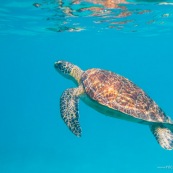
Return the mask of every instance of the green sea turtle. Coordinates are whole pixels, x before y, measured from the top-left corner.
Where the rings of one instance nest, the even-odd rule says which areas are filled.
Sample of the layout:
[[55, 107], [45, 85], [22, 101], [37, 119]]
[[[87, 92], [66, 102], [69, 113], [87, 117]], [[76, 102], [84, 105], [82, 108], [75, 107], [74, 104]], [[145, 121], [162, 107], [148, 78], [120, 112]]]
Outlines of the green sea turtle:
[[173, 149], [173, 122], [151, 98], [141, 89], [129, 80], [119, 75], [112, 72], [100, 69], [94, 68], [90, 69], [86, 71], [82, 71], [79, 67], [69, 62], [63, 61], [55, 62], [55, 66], [56, 70], [64, 76], [73, 80], [79, 87], [68, 89], [64, 91], [61, 97], [60, 104], [60, 109], [61, 115], [64, 121], [71, 131], [77, 136], [81, 136], [81, 129], [79, 123], [79, 118], [78, 103], [80, 98], [86, 103], [98, 111], [104, 114], [109, 116], [143, 124], [148, 125], [159, 144], [165, 149], [169, 150]]

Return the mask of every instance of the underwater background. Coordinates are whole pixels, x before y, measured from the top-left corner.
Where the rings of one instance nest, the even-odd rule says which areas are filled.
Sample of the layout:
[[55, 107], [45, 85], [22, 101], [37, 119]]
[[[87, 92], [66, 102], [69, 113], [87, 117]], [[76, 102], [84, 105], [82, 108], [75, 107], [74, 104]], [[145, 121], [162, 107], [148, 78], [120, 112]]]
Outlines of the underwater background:
[[173, 9], [172, 2], [131, 2], [112, 8], [101, 5], [86, 2], [78, 3], [51, 1], [18, 1], [7, 0], [1, 1], [0, 12], [0, 173], [84, 173], [88, 172], [93, 173], [138, 172], [143, 173], [150, 172], [154, 173], [173, 172], [173, 152], [162, 149], [158, 144], [147, 126], [113, 118], [102, 115], [80, 101], [79, 105], [80, 117], [80, 124], [82, 128], [82, 137], [78, 138], [68, 130], [60, 115], [59, 100], [63, 91], [68, 88], [75, 87], [74, 83], [60, 75], [54, 68], [54, 62], [60, 60], [70, 61], [84, 70], [94, 67], [113, 71], [130, 79], [148, 93], [165, 112], [169, 116], [173, 119], [173, 43]]

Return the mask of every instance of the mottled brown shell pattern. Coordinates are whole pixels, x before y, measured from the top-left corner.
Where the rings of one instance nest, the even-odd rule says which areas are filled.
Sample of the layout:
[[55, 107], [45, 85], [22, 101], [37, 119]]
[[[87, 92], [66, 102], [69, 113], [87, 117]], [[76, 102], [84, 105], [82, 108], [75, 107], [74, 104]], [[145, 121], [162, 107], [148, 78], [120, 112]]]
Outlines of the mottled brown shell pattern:
[[124, 113], [143, 120], [154, 122], [167, 122], [168, 118], [164, 113], [152, 99], [141, 89], [129, 80], [117, 74], [113, 73], [109, 71], [98, 69], [90, 69], [85, 72], [84, 72], [82, 76], [81, 81], [82, 82], [87, 95], [92, 99], [103, 105], [113, 109], [116, 110], [120, 111]]

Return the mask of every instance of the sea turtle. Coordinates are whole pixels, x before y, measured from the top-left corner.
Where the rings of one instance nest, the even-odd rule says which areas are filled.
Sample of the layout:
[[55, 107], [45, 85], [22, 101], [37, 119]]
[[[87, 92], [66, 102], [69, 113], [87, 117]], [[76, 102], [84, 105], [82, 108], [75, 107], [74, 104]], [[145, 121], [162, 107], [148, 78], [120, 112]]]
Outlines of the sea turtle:
[[165, 149], [169, 150], [173, 149], [173, 122], [151, 98], [141, 89], [136, 85], [126, 78], [110, 71], [94, 68], [84, 71], [83, 71], [77, 66], [69, 62], [65, 61], [57, 61], [54, 65], [57, 71], [64, 76], [73, 80], [78, 86], [78, 87], [65, 90], [62, 95], [60, 101], [60, 109], [61, 115], [64, 121], [69, 128], [76, 136], [81, 137], [81, 129], [79, 123], [79, 115], [78, 106], [79, 98], [81, 98], [84, 102], [98, 111], [104, 114], [109, 116], [126, 120], [147, 125], [149, 126], [153, 134], [160, 145]]

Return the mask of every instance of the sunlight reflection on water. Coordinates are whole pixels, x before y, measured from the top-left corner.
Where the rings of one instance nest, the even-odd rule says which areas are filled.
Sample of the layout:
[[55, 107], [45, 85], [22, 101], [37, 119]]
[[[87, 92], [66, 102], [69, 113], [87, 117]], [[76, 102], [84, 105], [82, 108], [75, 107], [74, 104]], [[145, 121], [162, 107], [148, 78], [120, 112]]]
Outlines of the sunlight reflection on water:
[[44, 1], [42, 4], [40, 3], [33, 4], [38, 8], [45, 9], [52, 11], [52, 15], [47, 18], [48, 21], [54, 22], [54, 26], [46, 29], [58, 32], [69, 31], [71, 32], [76, 31], [80, 31], [94, 28], [100, 31], [107, 29], [121, 30], [125, 32], [144, 32], [147, 30], [155, 30], [159, 26], [160, 31], [157, 29], [157, 33], [166, 31], [171, 30], [172, 10], [172, 3], [151, 2], [149, 3], [139, 2], [131, 3], [124, 0], [98, 0], [90, 1], [92, 0], [84, 1], [78, 1], [80, 0], [62, 2], [64, 1], [58, 0], [60, 1]]
[[173, 23], [172, 25], [173, 12], [172, 8], [173, 3], [169, 2], [158, 2], [157, 0], [154, 2], [138, 2], [128, 2], [124, 0], [98, 0], [90, 1], [92, 0], [82, 1], [77, 0], [73, 1], [51, 0], [45, 0], [40, 2], [36, 2], [32, 5], [30, 2], [20, 3], [16, 3], [5, 4], [0, 10], [1, 19], [0, 30], [0, 34], [11, 33], [17, 33], [24, 34], [29, 33], [34, 35], [40, 32], [44, 32], [47, 30], [57, 32], [62, 32], [66, 31], [71, 32], [77, 32], [85, 30], [91, 30], [95, 29], [99, 32], [110, 29], [127, 33], [132, 33], [136, 32], [143, 33], [150, 32], [151, 35], [163, 33], [163, 32], [168, 34], [172, 29]]

